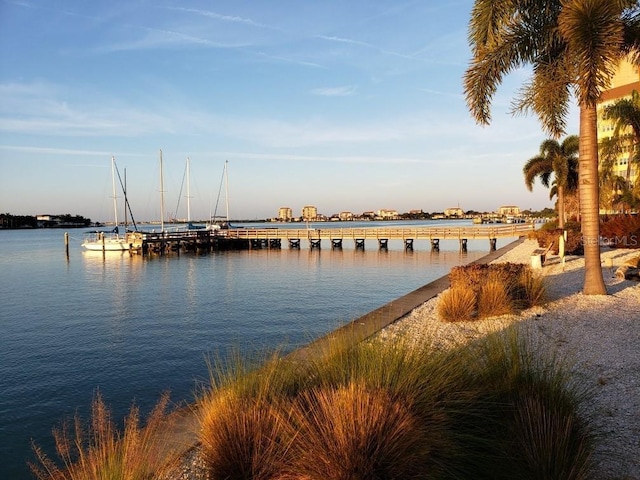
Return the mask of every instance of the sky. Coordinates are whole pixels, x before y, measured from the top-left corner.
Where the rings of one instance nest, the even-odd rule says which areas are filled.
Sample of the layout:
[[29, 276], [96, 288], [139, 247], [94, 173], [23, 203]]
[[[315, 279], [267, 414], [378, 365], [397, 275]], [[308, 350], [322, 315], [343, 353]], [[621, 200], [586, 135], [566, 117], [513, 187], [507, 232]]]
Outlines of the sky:
[[[0, 0], [0, 212], [22, 215], [75, 213], [99, 222], [114, 219], [110, 167], [112, 155], [122, 177], [126, 174], [128, 200], [137, 221], [160, 219], [160, 199], [164, 198], [166, 217], [186, 218], [189, 204], [192, 220], [225, 214], [227, 201], [231, 219], [262, 219], [277, 216], [279, 207], [290, 207], [299, 216], [304, 205], [315, 205], [323, 215], [393, 209], [401, 213], [418, 209], [431, 213], [458, 206], [464, 210], [495, 211], [503, 204], [538, 210], [553, 206], [548, 190], [538, 182], [530, 193], [525, 187], [522, 167], [547, 137], [535, 117], [510, 114], [514, 95], [530, 75], [524, 68], [507, 76], [492, 101], [492, 124], [479, 127], [471, 116], [464, 98], [463, 77], [471, 56], [466, 34], [473, 0], [330, 0], [316, 1], [90, 0]], [[571, 110], [567, 134], [578, 134], [578, 110]], [[225, 162], [228, 166], [228, 192], [221, 186]], [[188, 157], [190, 165], [190, 183], [184, 177]], [[160, 187], [160, 149], [164, 182]]]

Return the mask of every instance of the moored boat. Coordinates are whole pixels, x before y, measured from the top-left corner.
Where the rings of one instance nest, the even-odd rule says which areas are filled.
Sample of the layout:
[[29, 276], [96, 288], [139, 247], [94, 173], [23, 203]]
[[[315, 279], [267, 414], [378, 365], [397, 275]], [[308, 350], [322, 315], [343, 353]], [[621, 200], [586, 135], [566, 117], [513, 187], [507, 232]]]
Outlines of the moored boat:
[[98, 231], [85, 238], [82, 245], [86, 250], [93, 251], [124, 251], [129, 250], [131, 246], [131, 242], [126, 231], [126, 224], [124, 234], [119, 233], [117, 214], [117, 202], [115, 182], [116, 169], [114, 156], [111, 158], [112, 176], [112, 186], [114, 213], [115, 227], [111, 232]]

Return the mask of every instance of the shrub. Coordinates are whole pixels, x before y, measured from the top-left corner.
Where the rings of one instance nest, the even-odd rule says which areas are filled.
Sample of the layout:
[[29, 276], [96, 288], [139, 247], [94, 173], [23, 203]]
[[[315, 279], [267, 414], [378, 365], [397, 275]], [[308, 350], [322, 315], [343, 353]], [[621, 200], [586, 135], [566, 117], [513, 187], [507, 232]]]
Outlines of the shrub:
[[511, 313], [516, 309], [523, 309], [544, 303], [546, 296], [546, 289], [544, 279], [534, 274], [528, 265], [510, 262], [493, 264], [472, 264], [453, 268], [449, 276], [451, 288], [443, 293], [438, 304], [438, 313], [441, 319], [448, 321], [461, 321]]
[[[588, 421], [580, 417], [581, 404], [586, 398], [568, 375], [569, 369], [552, 355], [533, 348], [517, 330], [512, 328], [458, 348], [439, 350], [424, 344], [410, 344], [404, 339], [364, 342], [347, 349], [344, 345], [328, 348], [324, 355], [304, 363], [294, 374], [311, 379], [307, 382], [297, 381], [298, 389], [287, 389], [272, 365], [268, 365], [264, 374], [247, 373], [253, 380], [237, 379], [243, 386], [239, 389], [228, 383], [202, 403], [208, 437], [202, 444], [208, 451], [209, 478], [246, 478], [287, 480], [397, 478], [563, 478], [576, 479], [589, 478], [594, 440]], [[279, 362], [288, 370], [287, 361]]]
[[524, 309], [543, 305], [547, 298], [547, 293], [546, 284], [543, 277], [529, 268], [525, 268], [522, 272], [517, 286], [513, 293], [513, 299], [517, 308]]
[[293, 436], [290, 424], [277, 408], [258, 399], [248, 398], [239, 398], [231, 394], [221, 394], [218, 402], [209, 404], [201, 420], [201, 429], [200, 438], [203, 458], [208, 474], [208, 478], [212, 480], [234, 479], [261, 480], [276, 478], [283, 470], [286, 459], [287, 450]]
[[473, 289], [468, 286], [453, 286], [441, 294], [437, 307], [440, 318], [446, 321], [452, 322], [472, 320], [476, 310], [476, 295]]
[[291, 478], [314, 480], [340, 480], [384, 478], [425, 478], [425, 472], [420, 468], [421, 436], [420, 423], [411, 410], [410, 404], [393, 399], [385, 390], [371, 390], [360, 384], [351, 383], [346, 386], [335, 389], [322, 388], [312, 390], [301, 395], [293, 411], [299, 429], [292, 457]]
[[616, 215], [605, 219], [601, 224], [601, 235], [606, 244], [613, 248], [640, 248], [640, 215], [632, 215], [627, 214], [623, 215]]
[[592, 458], [596, 437], [590, 423], [580, 415], [581, 405], [589, 400], [590, 394], [585, 385], [574, 381], [569, 376], [570, 366], [549, 352], [533, 345], [524, 334], [513, 328], [488, 336], [460, 351], [469, 366], [467, 386], [469, 392], [475, 391], [477, 395], [457, 418], [455, 429], [462, 444], [461, 450], [469, 455], [461, 458], [460, 468], [468, 470], [473, 478], [509, 479], [516, 478], [551, 478], [582, 479], [591, 478]]
[[484, 282], [481, 288], [478, 298], [478, 317], [483, 318], [513, 313], [513, 305], [508, 293], [508, 288], [505, 283], [496, 278], [492, 278]]

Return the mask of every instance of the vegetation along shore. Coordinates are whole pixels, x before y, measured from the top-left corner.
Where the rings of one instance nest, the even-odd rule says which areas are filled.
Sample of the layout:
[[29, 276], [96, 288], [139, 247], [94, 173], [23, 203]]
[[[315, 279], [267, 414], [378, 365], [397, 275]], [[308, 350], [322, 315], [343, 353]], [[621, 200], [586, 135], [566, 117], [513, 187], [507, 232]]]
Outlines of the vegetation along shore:
[[[522, 239], [491, 262], [497, 269], [535, 273], [533, 285], [522, 290], [536, 293], [532, 308], [520, 303], [503, 314], [480, 316], [478, 305], [469, 320], [443, 321], [442, 305], [451, 290], [444, 285], [438, 295], [424, 302], [364, 341], [354, 345], [347, 336], [323, 343], [316, 355], [305, 358], [269, 354], [253, 360], [242, 357], [211, 360], [211, 384], [203, 388], [196, 405], [166, 415], [166, 397], [142, 429], [135, 409], [121, 434], [110, 421], [107, 408], [97, 397], [92, 427], [86, 431], [94, 443], [77, 443], [84, 468], [94, 468], [106, 458], [117, 459], [108, 468], [143, 471], [147, 478], [215, 479], [229, 478], [426, 478], [491, 478], [571, 478], [640, 479], [640, 391], [638, 383], [640, 328], [640, 285], [615, 274], [622, 265], [638, 260], [638, 249], [602, 249], [603, 273], [610, 296], [587, 296], [580, 292], [585, 260], [579, 256], [547, 256], [542, 269], [530, 270], [531, 254], [538, 246], [537, 240]], [[72, 459], [78, 429], [56, 437], [61, 451], [69, 455], [61, 468], [80, 468]], [[36, 469], [40, 478], [53, 478], [57, 467], [45, 458]], [[120, 447], [129, 450], [127, 455], [115, 455]]]

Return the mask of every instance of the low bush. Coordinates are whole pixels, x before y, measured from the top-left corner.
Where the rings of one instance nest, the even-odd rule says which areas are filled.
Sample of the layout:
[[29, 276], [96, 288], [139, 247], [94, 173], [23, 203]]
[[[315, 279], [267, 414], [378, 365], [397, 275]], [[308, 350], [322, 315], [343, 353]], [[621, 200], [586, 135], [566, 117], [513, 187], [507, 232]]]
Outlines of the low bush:
[[625, 214], [607, 217], [602, 221], [600, 229], [601, 236], [606, 244], [612, 248], [640, 248], [640, 215], [635, 215]]
[[544, 279], [540, 276], [535, 274], [528, 265], [508, 262], [493, 264], [472, 264], [453, 268], [449, 276], [451, 288], [442, 294], [438, 303], [438, 313], [441, 319], [447, 321], [462, 321], [505, 314], [543, 304], [546, 296], [546, 290]]
[[509, 295], [507, 286], [500, 280], [496, 278], [492, 278], [484, 282], [480, 290], [477, 301], [478, 305], [478, 318], [483, 318], [513, 313], [513, 302]]
[[384, 478], [413, 479], [425, 478], [421, 456], [423, 441], [422, 429], [419, 419], [412, 411], [410, 402], [396, 400], [383, 389], [370, 389], [359, 383], [351, 383], [338, 389], [320, 388], [305, 392], [298, 398], [293, 412], [299, 434], [293, 447], [289, 478], [313, 480], [340, 480]]
[[449, 289], [442, 293], [437, 306], [439, 315], [443, 320], [451, 322], [464, 321], [471, 320], [476, 312], [476, 294], [472, 288], [465, 286], [457, 286]]

